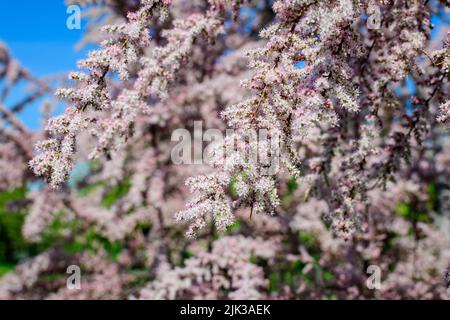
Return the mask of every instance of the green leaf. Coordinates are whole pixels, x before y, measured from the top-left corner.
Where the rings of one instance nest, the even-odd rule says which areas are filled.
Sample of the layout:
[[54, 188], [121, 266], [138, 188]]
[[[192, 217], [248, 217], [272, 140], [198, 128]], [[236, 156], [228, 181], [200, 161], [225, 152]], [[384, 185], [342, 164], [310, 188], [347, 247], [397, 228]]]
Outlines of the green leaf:
[[291, 194], [296, 190], [298, 189], [298, 184], [296, 180], [296, 178], [292, 177], [294, 178], [292, 178], [287, 182], [288, 192]]
[[25, 187], [21, 187], [23, 188], [18, 188], [13, 190], [2, 192], [0, 194], [0, 206], [3, 208], [7, 202], [14, 201], [16, 201], [24, 199], [27, 191]]
[[291, 272], [286, 272], [284, 275], [284, 282], [289, 285], [292, 286], [294, 285], [294, 277]]
[[7, 273], [13, 270], [15, 266], [14, 264], [4, 263], [0, 263], [0, 279], [3, 276]]
[[299, 234], [299, 241], [303, 244], [307, 246], [311, 246], [315, 243], [315, 239], [314, 235], [310, 232], [306, 231], [300, 231]]
[[85, 250], [86, 246], [79, 242], [76, 241], [69, 243], [64, 246], [64, 250], [69, 253], [73, 253], [72, 254], [80, 252], [84, 250]]
[[240, 220], [235, 220], [227, 229], [227, 233], [232, 233], [236, 232], [240, 230], [242, 224]]
[[26, 188], [25, 187], [1, 192], [0, 195], [0, 261], [3, 263], [16, 263], [20, 259], [28, 257], [32, 247], [24, 240], [22, 233], [22, 227], [24, 220], [24, 213], [22, 209], [16, 209], [11, 205], [15, 202], [25, 199], [26, 193]]
[[325, 300], [337, 300], [337, 296], [335, 295], [325, 295], [320, 299]]
[[258, 264], [258, 258], [255, 256], [251, 256], [249, 260], [250, 263], [254, 264]]
[[334, 276], [331, 272], [327, 271], [324, 271], [323, 276], [324, 281], [326, 282], [330, 282], [334, 280]]
[[130, 179], [127, 179], [111, 189], [104, 197], [102, 201], [102, 206], [109, 209], [116, 203], [116, 201], [125, 196], [129, 191], [131, 187], [131, 183]]
[[399, 204], [398, 204], [396, 208], [395, 209], [395, 213], [400, 216], [407, 218], [411, 217], [412, 207], [409, 203], [405, 203], [403, 202]]
[[123, 249], [123, 245], [118, 241], [116, 241], [112, 242], [108, 241], [104, 243], [104, 245], [105, 249], [111, 258], [112, 260], [116, 261]]
[[437, 210], [439, 206], [439, 197], [437, 187], [435, 183], [430, 183], [428, 186], [427, 190], [428, 196], [428, 204], [431, 210]]
[[79, 196], [81, 197], [85, 197], [91, 193], [93, 191], [99, 187], [103, 185], [103, 183], [101, 182], [97, 182], [83, 187], [79, 189]]
[[272, 292], [277, 291], [279, 282], [280, 282], [280, 278], [281, 278], [279, 273], [271, 273], [269, 277], [269, 290]]
[[229, 184], [229, 191], [231, 195], [231, 196], [236, 197], [238, 196], [237, 190], [235, 186], [236, 184], [237, 179], [235, 178], [231, 178]]
[[411, 221], [426, 222], [431, 222], [432, 220], [430, 216], [429, 216], [427, 212], [419, 211], [415, 208], [409, 203], [405, 203], [403, 202], [399, 204], [398, 204], [396, 208], [395, 209], [395, 213], [400, 216]]

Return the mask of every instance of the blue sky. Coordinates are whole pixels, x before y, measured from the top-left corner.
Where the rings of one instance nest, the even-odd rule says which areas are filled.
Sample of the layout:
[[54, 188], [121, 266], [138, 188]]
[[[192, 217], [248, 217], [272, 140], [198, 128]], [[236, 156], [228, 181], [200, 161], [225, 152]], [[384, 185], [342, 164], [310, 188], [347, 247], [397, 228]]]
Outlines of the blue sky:
[[83, 57], [83, 53], [74, 51], [74, 46], [82, 35], [82, 30], [69, 30], [66, 26], [66, 21], [69, 15], [66, 12], [66, 7], [63, 0], [29, 1], [13, 1], [0, 3], [0, 37], [8, 46], [16, 57], [33, 73], [39, 76], [62, 72], [74, 68], [77, 59]]
[[[0, 40], [6, 43], [13, 55], [17, 59], [33, 74], [39, 77], [55, 75], [65, 73], [71, 70], [76, 70], [76, 61], [84, 57], [87, 50], [75, 51], [75, 45], [82, 38], [83, 30], [69, 30], [66, 26], [67, 16], [64, 0], [51, 0], [39, 1], [29, 0], [25, 1], [17, 0], [3, 0], [0, 4]], [[20, 116], [31, 129], [39, 129], [39, 107], [45, 99], [44, 97], [28, 107]], [[17, 90], [11, 94], [11, 98], [5, 103], [10, 104], [21, 99], [24, 95], [25, 86], [18, 86]], [[437, 26], [432, 35], [437, 34], [439, 28], [446, 27], [434, 16], [431, 21]], [[59, 105], [58, 110], [62, 110], [63, 106]], [[86, 24], [83, 20], [82, 27]]]
[[[35, 76], [41, 77], [61, 74], [76, 69], [76, 61], [85, 56], [86, 51], [75, 51], [75, 45], [82, 37], [83, 30], [69, 30], [66, 26], [66, 21], [69, 16], [66, 12], [66, 7], [63, 0], [53, 0], [37, 1], [31, 0], [23, 1], [5, 0], [0, 2], [0, 40], [6, 44], [15, 58]], [[20, 116], [30, 128], [36, 129], [39, 127], [39, 114], [38, 109], [44, 99], [41, 99], [26, 109]], [[12, 103], [23, 96], [26, 86], [19, 86], [17, 90], [13, 92], [7, 104]]]

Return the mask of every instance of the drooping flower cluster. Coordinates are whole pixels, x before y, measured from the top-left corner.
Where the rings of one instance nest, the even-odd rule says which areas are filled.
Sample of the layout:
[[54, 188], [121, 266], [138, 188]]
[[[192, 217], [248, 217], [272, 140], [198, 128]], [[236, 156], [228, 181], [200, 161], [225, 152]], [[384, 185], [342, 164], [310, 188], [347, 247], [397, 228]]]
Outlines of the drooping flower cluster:
[[[450, 201], [450, 145], [448, 137], [448, 107], [449, 36], [442, 16], [446, 1], [308, 0], [250, 1], [232, 0], [111, 0], [105, 1], [69, 0], [81, 5], [90, 22], [83, 44], [91, 41], [100, 47], [78, 64], [82, 71], [69, 74], [71, 86], [56, 91], [67, 104], [65, 112], [46, 121], [45, 131], [30, 132], [17, 115], [28, 103], [52, 90], [45, 82], [33, 78], [0, 45], [0, 249], [0, 266], [15, 266], [4, 276], [0, 267], [0, 299], [72, 299], [448, 299], [449, 237]], [[172, 134], [177, 128], [192, 134], [194, 147], [184, 148], [196, 164], [174, 163]], [[195, 146], [212, 140], [194, 133], [198, 120], [206, 128], [223, 133], [225, 138], [198, 155]], [[31, 95], [15, 105], [4, 98], [21, 79], [31, 84]], [[81, 290], [67, 289], [67, 266], [78, 265], [82, 270]], [[367, 288], [367, 265], [381, 268], [381, 289]], [[43, 112], [45, 121], [55, 103], [52, 99]], [[432, 18], [445, 25], [433, 32]]]

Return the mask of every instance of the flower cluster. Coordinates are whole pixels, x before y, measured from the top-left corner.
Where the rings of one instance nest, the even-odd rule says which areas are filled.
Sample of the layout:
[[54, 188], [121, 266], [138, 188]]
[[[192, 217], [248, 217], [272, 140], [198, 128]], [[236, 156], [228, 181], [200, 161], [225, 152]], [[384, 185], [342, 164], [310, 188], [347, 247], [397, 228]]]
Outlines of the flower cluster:
[[[246, 1], [242, 0], [107, 0], [68, 0], [69, 4], [80, 4], [89, 23], [82, 44], [95, 43], [99, 48], [89, 53], [55, 95], [67, 103], [64, 113], [51, 117], [58, 100], [48, 97], [55, 83], [35, 78], [0, 45], [0, 299], [449, 299], [448, 274], [450, 255], [450, 141], [448, 137], [448, 110], [449, 34], [443, 16], [449, 1], [307, 0]], [[205, 147], [202, 164], [174, 164], [172, 133], [180, 129], [193, 135], [194, 150]], [[49, 98], [42, 108], [44, 130], [30, 131], [21, 119], [21, 111], [42, 96]], [[67, 266], [74, 265], [81, 267], [81, 290], [67, 288]], [[367, 265], [381, 269], [381, 289], [371, 291], [367, 286]], [[225, 134], [219, 143], [195, 132], [199, 120], [204, 128]], [[30, 85], [22, 100], [10, 98], [25, 82]], [[374, 7], [379, 8], [379, 24], [371, 21]], [[441, 19], [440, 28], [430, 22]]]
[[156, 280], [140, 292], [140, 299], [174, 299], [178, 298], [199, 299], [216, 299], [225, 298], [222, 292], [227, 292], [228, 298], [243, 300], [265, 298], [261, 293], [268, 284], [262, 268], [250, 262], [250, 258], [267, 260], [272, 258], [277, 251], [277, 247], [273, 243], [259, 239], [248, 239], [241, 236], [234, 237], [224, 237], [214, 243], [211, 252], [199, 252], [197, 256], [187, 260], [184, 267], [178, 267], [172, 270], [161, 270]]

